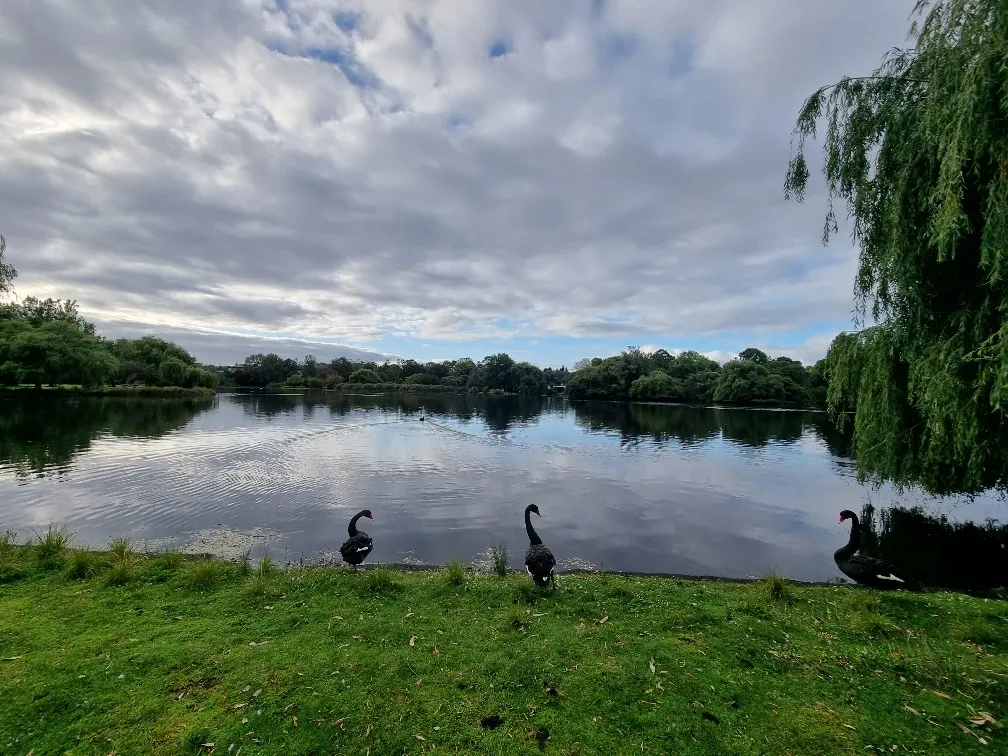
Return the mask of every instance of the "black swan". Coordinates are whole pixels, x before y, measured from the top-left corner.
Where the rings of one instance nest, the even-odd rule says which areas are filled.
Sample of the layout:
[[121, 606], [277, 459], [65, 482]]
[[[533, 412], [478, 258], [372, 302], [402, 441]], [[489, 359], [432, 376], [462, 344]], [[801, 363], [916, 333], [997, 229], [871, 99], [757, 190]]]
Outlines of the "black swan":
[[555, 578], [553, 569], [556, 565], [556, 561], [551, 551], [543, 545], [542, 541], [533, 528], [530, 518], [530, 513], [534, 512], [537, 516], [542, 516], [534, 503], [525, 508], [525, 524], [530, 543], [525, 556], [525, 564], [528, 572], [532, 578], [535, 585], [541, 588], [551, 585], [555, 590]]
[[374, 520], [370, 510], [365, 509], [357, 513], [350, 521], [348, 529], [349, 537], [340, 548], [340, 552], [344, 561], [354, 566], [355, 572], [357, 568], [371, 552], [373, 547], [373, 541], [366, 533], [357, 529], [356, 525], [358, 518], [365, 517]]
[[858, 583], [881, 589], [903, 588], [914, 589], [918, 587], [914, 581], [901, 578], [894, 574], [892, 567], [881, 560], [856, 553], [860, 547], [860, 527], [858, 517], [852, 510], [844, 510], [840, 513], [839, 524], [848, 519], [852, 520], [851, 532], [848, 544], [834, 552], [834, 559], [840, 571]]

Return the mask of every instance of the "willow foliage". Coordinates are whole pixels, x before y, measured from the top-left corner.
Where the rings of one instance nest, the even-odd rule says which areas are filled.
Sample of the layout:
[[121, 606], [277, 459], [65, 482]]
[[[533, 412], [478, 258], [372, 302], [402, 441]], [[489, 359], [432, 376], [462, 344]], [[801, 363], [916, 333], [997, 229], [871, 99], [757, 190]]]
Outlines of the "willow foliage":
[[795, 128], [796, 147], [786, 177], [785, 194], [802, 201], [809, 177], [804, 142], [825, 122], [823, 171], [829, 194], [823, 242], [837, 232], [834, 202], [845, 201], [860, 254], [855, 289], [860, 325], [870, 312], [874, 325], [836, 338], [828, 353], [828, 407], [841, 427], [853, 421], [854, 445], [860, 479], [921, 487], [933, 493], [976, 493], [992, 487], [1008, 489], [1008, 269], [1008, 4], [1005, 0], [920, 0], [915, 7], [910, 32], [913, 48], [891, 50], [871, 77], [845, 78], [812, 94], [801, 109]]

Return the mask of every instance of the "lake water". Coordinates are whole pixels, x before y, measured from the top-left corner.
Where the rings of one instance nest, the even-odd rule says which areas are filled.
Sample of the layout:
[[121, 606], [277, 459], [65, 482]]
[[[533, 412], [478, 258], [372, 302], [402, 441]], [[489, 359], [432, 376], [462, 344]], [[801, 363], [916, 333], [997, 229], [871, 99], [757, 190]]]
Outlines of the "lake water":
[[523, 507], [536, 502], [542, 514], [533, 524], [562, 567], [747, 577], [775, 570], [797, 580], [840, 578], [831, 553], [846, 541], [849, 529], [836, 523], [840, 509], [918, 503], [956, 518], [1004, 520], [1006, 505], [993, 497], [937, 500], [872, 491], [858, 484], [844, 444], [823, 413], [699, 408], [649, 404], [442, 396], [413, 397], [232, 393], [204, 401], [102, 398], [0, 397], [0, 526], [25, 536], [52, 523], [69, 528], [78, 541], [98, 546], [119, 535], [157, 547], [171, 545], [234, 554], [249, 544], [281, 561], [318, 558], [335, 552], [346, 537], [349, 516], [369, 507], [376, 517], [363, 525], [376, 544], [369, 562], [442, 563], [453, 556], [471, 563], [495, 540], [508, 543], [512, 566], [521, 567], [526, 542]]

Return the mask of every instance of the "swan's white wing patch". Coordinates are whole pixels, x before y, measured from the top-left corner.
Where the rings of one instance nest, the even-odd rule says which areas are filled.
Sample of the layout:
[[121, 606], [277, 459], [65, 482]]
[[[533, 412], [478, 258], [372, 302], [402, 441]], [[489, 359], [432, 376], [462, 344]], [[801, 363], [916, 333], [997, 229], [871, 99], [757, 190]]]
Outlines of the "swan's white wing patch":
[[365, 551], [369, 551], [371, 547], [369, 546], [365, 546], [367, 547], [361, 547], [357, 548], [357, 552]]
[[875, 576], [880, 579], [887, 580], [892, 580], [903, 583], [905, 581], [896, 576], [892, 574], [886, 575], [878, 574], [880, 575]]

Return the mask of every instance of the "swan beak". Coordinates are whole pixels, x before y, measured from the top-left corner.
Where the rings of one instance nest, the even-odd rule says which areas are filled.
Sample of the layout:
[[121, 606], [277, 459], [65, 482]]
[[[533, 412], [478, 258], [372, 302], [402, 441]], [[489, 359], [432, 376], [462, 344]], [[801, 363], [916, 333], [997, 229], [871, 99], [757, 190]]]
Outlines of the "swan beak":
[[536, 512], [537, 516], [540, 516], [541, 518], [541, 514], [538, 512]]
[[845, 518], [841, 517], [838, 522], [838, 524], [842, 524], [843, 523]]
[[369, 519], [374, 520], [373, 515], [368, 515]]

